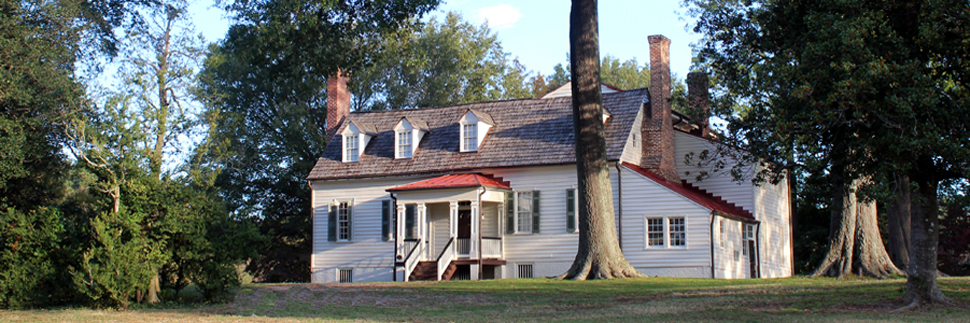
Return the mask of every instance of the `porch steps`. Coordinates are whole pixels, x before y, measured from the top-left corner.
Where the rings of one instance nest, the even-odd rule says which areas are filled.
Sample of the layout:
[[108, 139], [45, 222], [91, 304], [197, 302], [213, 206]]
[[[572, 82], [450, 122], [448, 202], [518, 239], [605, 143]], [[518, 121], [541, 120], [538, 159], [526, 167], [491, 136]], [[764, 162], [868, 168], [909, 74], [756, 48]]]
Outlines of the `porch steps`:
[[[417, 265], [409, 277], [409, 280], [414, 281], [435, 281], [437, 278], [437, 263], [434, 261], [420, 261]], [[442, 280], [450, 280], [457, 270], [457, 265], [453, 262], [451, 262], [442, 275]]]

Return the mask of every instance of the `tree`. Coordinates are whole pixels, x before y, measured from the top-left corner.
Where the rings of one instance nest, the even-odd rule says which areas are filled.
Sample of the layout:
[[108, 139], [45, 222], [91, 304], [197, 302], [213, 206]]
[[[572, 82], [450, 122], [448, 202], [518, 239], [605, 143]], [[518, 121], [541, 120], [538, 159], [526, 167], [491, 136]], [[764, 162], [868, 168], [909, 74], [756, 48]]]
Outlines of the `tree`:
[[571, 59], [573, 122], [575, 132], [579, 206], [579, 245], [576, 257], [572, 265], [562, 278], [579, 280], [594, 279], [606, 279], [643, 276], [625, 258], [620, 248], [616, 233], [615, 218], [613, 210], [613, 198], [606, 155], [605, 133], [602, 118], [603, 114], [599, 59], [597, 0], [573, 0], [570, 18], [570, 54]]
[[520, 98], [528, 96], [525, 82], [529, 72], [516, 60], [510, 59], [510, 54], [504, 51], [495, 33], [490, 30], [487, 25], [475, 26], [465, 20], [456, 12], [449, 12], [441, 22], [434, 16], [423, 26], [415, 30], [403, 30], [394, 36], [382, 38], [381, 50], [375, 54], [374, 64], [364, 68], [352, 76], [349, 87], [354, 96], [353, 107], [357, 110], [375, 110], [430, 107], [491, 100]]
[[[719, 104], [722, 108], [742, 101], [750, 110], [736, 115], [721, 114], [733, 123], [729, 126], [751, 152], [762, 158], [779, 157], [773, 171], [798, 165], [811, 172], [829, 172], [836, 190], [843, 190], [833, 201], [833, 214], [838, 215], [840, 200], [857, 186], [864, 195], [879, 196], [871, 191], [887, 189], [869, 178], [888, 178], [897, 173], [911, 181], [911, 240], [906, 299], [912, 306], [946, 301], [936, 284], [936, 257], [938, 233], [938, 191], [940, 180], [966, 176], [970, 142], [965, 134], [970, 125], [966, 72], [968, 45], [962, 41], [968, 36], [968, 17], [962, 14], [970, 4], [957, 1], [911, 1], [886, 3], [825, 1], [755, 2], [691, 1], [699, 20], [695, 30], [707, 35], [701, 56], [718, 73], [725, 87]], [[873, 233], [868, 240], [878, 241]]]
[[353, 75], [373, 62], [382, 40], [412, 26], [417, 18], [436, 7], [438, 0], [320, 1], [245, 0], [225, 3], [235, 20], [223, 42], [210, 48], [211, 54], [206, 60], [199, 92], [207, 108], [205, 122], [210, 125], [210, 132], [202, 144], [202, 149], [193, 158], [193, 164], [206, 166], [196, 171], [204, 172], [226, 200], [228, 212], [242, 218], [257, 218], [261, 233], [272, 236], [267, 246], [260, 250], [261, 257], [250, 262], [249, 268], [260, 281], [308, 281], [311, 249], [311, 216], [310, 191], [305, 179], [327, 143], [325, 97], [326, 79], [339, 71]]

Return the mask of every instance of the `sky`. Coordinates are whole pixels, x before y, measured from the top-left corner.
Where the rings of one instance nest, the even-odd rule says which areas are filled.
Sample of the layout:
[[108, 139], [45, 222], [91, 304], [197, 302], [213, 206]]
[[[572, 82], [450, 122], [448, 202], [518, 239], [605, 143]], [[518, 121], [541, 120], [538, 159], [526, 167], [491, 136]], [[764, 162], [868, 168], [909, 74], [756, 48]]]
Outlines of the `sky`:
[[[567, 62], [570, 0], [446, 0], [433, 15], [441, 17], [448, 11], [457, 11], [466, 20], [478, 24], [487, 22], [489, 26], [498, 36], [505, 51], [516, 57], [529, 69], [547, 75], [551, 74], [555, 65]], [[599, 0], [600, 57], [610, 54], [623, 61], [636, 57], [641, 65], [649, 60], [648, 35], [661, 34], [671, 39], [671, 71], [682, 80], [689, 70], [692, 55], [690, 44], [697, 41], [701, 36], [687, 31], [688, 19], [685, 14], [685, 9], [680, 7], [680, 0]], [[212, 0], [195, 0], [190, 9], [196, 26], [210, 42], [222, 39], [229, 25], [222, 9], [212, 8]]]

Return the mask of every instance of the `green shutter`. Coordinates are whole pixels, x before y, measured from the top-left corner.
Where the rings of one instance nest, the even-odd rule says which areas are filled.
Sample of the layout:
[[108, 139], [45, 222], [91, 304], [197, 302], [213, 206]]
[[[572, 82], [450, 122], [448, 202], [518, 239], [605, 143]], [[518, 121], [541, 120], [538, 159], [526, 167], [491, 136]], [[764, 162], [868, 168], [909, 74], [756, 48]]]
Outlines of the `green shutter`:
[[539, 208], [540, 202], [539, 203], [540, 196], [539, 191], [533, 191], [532, 194], [533, 199], [532, 218], [533, 223], [532, 226], [532, 233], [540, 233], [539, 223], [540, 225], [540, 206]]
[[328, 207], [328, 241], [337, 241], [337, 205], [331, 203]]
[[507, 233], [511, 234], [515, 233], [515, 211], [514, 200], [515, 192], [506, 192], [506, 198], [505, 205], [506, 203], [507, 226]]
[[567, 232], [572, 233], [576, 232], [576, 224], [575, 193], [575, 189], [570, 188], [566, 190], [566, 200]]
[[352, 200], [348, 203], [348, 211], [347, 209], [348, 217], [348, 225], [347, 223], [348, 229], [348, 241], [353, 241], [353, 219], [354, 199], [350, 199]]
[[416, 213], [416, 205], [406, 205], [405, 212], [405, 239], [415, 239], [414, 234], [415, 221]]
[[382, 241], [389, 241], [391, 237], [391, 204], [392, 200], [382, 200]]

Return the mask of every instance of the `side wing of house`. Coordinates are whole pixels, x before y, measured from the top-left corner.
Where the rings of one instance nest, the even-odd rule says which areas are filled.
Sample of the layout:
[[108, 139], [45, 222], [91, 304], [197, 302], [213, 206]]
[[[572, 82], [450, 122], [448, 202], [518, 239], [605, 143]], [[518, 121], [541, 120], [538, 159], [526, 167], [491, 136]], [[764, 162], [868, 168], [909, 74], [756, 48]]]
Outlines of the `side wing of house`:
[[[675, 155], [678, 161], [677, 168], [682, 180], [751, 212], [759, 223], [752, 231], [757, 245], [758, 267], [757, 278], [787, 277], [792, 275], [792, 256], [790, 194], [785, 181], [777, 184], [765, 183], [756, 186], [750, 182], [750, 178], [760, 169], [755, 166], [744, 167], [741, 175], [748, 180], [736, 181], [730, 170], [736, 160], [731, 156], [741, 151], [690, 134], [675, 132]], [[737, 249], [729, 242], [724, 260], [734, 258], [734, 252], [741, 249], [740, 258], [745, 258], [744, 248]], [[719, 157], [723, 161], [724, 169], [715, 168]], [[750, 262], [744, 261], [743, 267], [750, 267]], [[726, 276], [738, 277], [726, 270]], [[727, 228], [730, 233], [734, 226]], [[737, 224], [739, 231], [742, 224]], [[705, 177], [699, 180], [698, 175]], [[750, 274], [749, 269], [744, 270]]]
[[711, 223], [711, 211], [652, 180], [625, 167], [621, 167], [623, 228], [623, 252], [629, 262], [644, 274], [651, 276], [707, 278], [712, 278], [711, 266], [712, 262], [710, 227]]
[[[340, 282], [342, 270], [346, 280], [348, 272], [353, 282], [378, 281], [393, 281], [395, 240], [383, 237], [382, 220], [382, 202], [391, 200], [390, 194], [385, 191], [387, 188], [422, 179], [408, 178], [396, 179], [369, 180], [311, 181], [313, 216], [313, 245], [311, 257], [311, 281], [315, 283]], [[333, 217], [330, 213], [332, 208], [337, 209]], [[331, 223], [330, 219], [336, 219], [335, 223]]]

